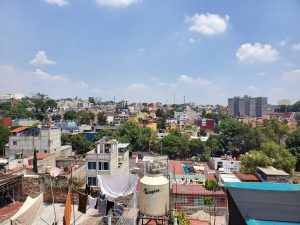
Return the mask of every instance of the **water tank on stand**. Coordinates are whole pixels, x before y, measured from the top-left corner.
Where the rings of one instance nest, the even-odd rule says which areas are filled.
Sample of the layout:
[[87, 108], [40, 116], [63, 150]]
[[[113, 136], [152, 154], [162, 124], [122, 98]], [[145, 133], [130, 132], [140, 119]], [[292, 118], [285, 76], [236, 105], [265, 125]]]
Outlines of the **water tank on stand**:
[[145, 215], [152, 216], [163, 216], [168, 214], [169, 206], [169, 180], [158, 171], [149, 171], [140, 181], [140, 212]]

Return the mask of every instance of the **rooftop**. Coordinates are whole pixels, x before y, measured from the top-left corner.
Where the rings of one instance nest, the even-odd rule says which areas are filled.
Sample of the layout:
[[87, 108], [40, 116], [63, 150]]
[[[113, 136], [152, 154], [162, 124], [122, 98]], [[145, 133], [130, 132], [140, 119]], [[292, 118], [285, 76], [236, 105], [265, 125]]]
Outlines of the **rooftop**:
[[256, 182], [260, 182], [260, 180], [256, 175], [252, 174], [251, 174], [235, 173], [236, 177], [242, 181], [249, 181]]
[[233, 182], [227, 182], [223, 185], [228, 188], [228, 187], [241, 188], [249, 189], [266, 190], [285, 191], [300, 191], [300, 184], [295, 184], [279, 183], [275, 183], [257, 182], [241, 182], [237, 183]]
[[[173, 194], [186, 195], [211, 195], [214, 193], [211, 191], [209, 191], [205, 189], [202, 185], [187, 185], [177, 184], [173, 184]], [[216, 192], [215, 191], [215, 195], [224, 195], [226, 194], [222, 191], [220, 190]]]
[[279, 170], [271, 166], [267, 167], [257, 167], [258, 170], [260, 170], [267, 175], [280, 176], [289, 176], [289, 174], [282, 170]]

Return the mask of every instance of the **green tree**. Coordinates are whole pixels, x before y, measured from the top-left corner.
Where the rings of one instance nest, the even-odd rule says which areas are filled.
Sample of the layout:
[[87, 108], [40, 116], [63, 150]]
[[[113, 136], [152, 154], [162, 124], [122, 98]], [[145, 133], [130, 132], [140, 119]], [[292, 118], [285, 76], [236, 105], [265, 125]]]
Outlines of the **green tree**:
[[189, 220], [186, 216], [182, 211], [178, 211], [174, 213], [174, 218], [176, 218], [178, 222], [178, 225], [191, 225], [191, 224]]
[[107, 123], [107, 117], [105, 113], [103, 112], [99, 112], [97, 115], [97, 120], [99, 125], [106, 125]]
[[1, 123], [1, 120], [0, 123], [0, 154], [1, 156], [4, 155], [4, 149], [6, 144], [8, 143], [9, 139], [9, 128]]
[[205, 149], [205, 143], [203, 142], [199, 139], [191, 139], [189, 143], [189, 147], [191, 156], [198, 156], [200, 159], [203, 154]]
[[64, 120], [68, 121], [69, 120], [75, 120], [76, 118], [76, 111], [73, 110], [69, 110], [65, 112], [64, 115]]
[[38, 173], [37, 160], [36, 148], [34, 148], [33, 164], [33, 172], [37, 174]]
[[29, 101], [23, 98], [17, 102], [16, 106], [12, 108], [7, 112], [6, 116], [9, 116], [13, 118], [11, 119], [33, 118], [34, 118], [35, 115], [34, 114], [31, 110], [30, 107], [32, 106], [29, 102]]
[[72, 148], [76, 153], [77, 154], [84, 154], [92, 149], [92, 145], [91, 144], [86, 138], [86, 137], [81, 134], [78, 134], [71, 137], [71, 142]]
[[288, 106], [287, 109], [288, 112], [300, 112], [300, 101], [298, 101], [292, 105]]
[[157, 128], [160, 129], [166, 129], [166, 125], [165, 120], [164, 118], [161, 118], [155, 121], [157, 124]]
[[277, 143], [280, 143], [281, 139], [286, 135], [288, 134], [289, 130], [289, 128], [286, 122], [279, 121], [279, 120], [274, 118], [274, 119], [264, 121], [264, 127], [263, 131], [266, 136], [268, 139]]
[[95, 101], [94, 97], [90, 97], [89, 96], [88, 101], [94, 105], [96, 105], [96, 101]]
[[0, 115], [5, 115], [12, 107], [11, 103], [9, 102], [0, 102]]
[[287, 135], [286, 144], [287, 147], [292, 154], [297, 157], [296, 169], [300, 170], [300, 128], [299, 126], [296, 130], [291, 133]]
[[[224, 148], [221, 142], [220, 141], [219, 137], [215, 135], [211, 135], [206, 142], [206, 146], [208, 149], [207, 153], [208, 153], [212, 154], [207, 157], [210, 157], [211, 155], [214, 156], [219, 156], [224, 154]], [[206, 159], [207, 161], [208, 159], [208, 158]]]
[[249, 174], [256, 173], [256, 167], [266, 167], [271, 165], [271, 160], [264, 152], [255, 150], [252, 150], [250, 151], [244, 155], [242, 155], [240, 156], [241, 166], [241, 172]]
[[119, 142], [130, 143], [130, 150], [138, 151], [142, 151], [148, 149], [149, 143], [151, 136], [151, 129], [147, 127], [143, 127], [132, 121], [127, 121], [123, 123], [119, 126], [119, 127], [114, 133], [114, 135]]
[[77, 122], [80, 124], [85, 124], [90, 125], [93, 118], [92, 114], [89, 111], [85, 110], [80, 110], [82, 111], [78, 111], [76, 117], [77, 115]]
[[95, 136], [93, 140], [93, 142], [97, 141], [104, 137], [104, 136], [106, 137], [114, 137], [113, 134], [114, 136], [114, 132], [113, 131], [108, 129], [103, 129], [105, 130], [100, 130]]
[[165, 117], [165, 113], [163, 109], [158, 108], [156, 111], [156, 117], [161, 118], [161, 117]]
[[62, 117], [60, 114], [55, 114], [51, 116], [52, 121], [59, 122], [61, 121]]
[[234, 119], [228, 118], [229, 119], [222, 120], [220, 124], [220, 128], [219, 139], [221, 143], [226, 150], [233, 150], [237, 148], [239, 149], [241, 146], [241, 141], [242, 137], [241, 136], [242, 132], [243, 124]]
[[148, 113], [149, 115], [149, 109], [148, 108], [144, 108], [140, 111], [143, 113]]
[[271, 141], [269, 142], [263, 143], [261, 146], [261, 151], [267, 155], [270, 159], [272, 162], [272, 166], [278, 169], [284, 170], [286, 172], [290, 174], [292, 174], [294, 171], [296, 164], [296, 157], [291, 154], [284, 146]]
[[71, 144], [71, 137], [67, 134], [61, 134], [61, 145], [66, 145]]
[[210, 209], [214, 202], [213, 197], [209, 196], [207, 196], [203, 198], [204, 205], [208, 205], [209, 209], [210, 220], [211, 222], [211, 209]]

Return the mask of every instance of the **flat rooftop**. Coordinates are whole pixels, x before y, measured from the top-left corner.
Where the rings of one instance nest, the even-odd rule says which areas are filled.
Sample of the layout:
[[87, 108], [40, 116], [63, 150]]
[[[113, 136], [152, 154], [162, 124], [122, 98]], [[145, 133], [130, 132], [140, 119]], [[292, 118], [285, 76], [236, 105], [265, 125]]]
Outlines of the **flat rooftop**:
[[228, 188], [230, 187], [241, 188], [249, 189], [266, 190], [285, 191], [300, 191], [300, 184], [296, 184], [280, 183], [275, 183], [257, 182], [226, 182], [225, 181], [224, 186]]

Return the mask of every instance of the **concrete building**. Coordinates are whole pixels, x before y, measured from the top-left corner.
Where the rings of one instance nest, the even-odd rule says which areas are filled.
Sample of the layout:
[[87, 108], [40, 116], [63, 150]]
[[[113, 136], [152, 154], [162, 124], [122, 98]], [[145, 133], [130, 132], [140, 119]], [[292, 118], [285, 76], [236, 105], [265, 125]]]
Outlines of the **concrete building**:
[[10, 131], [11, 135], [9, 138], [9, 149], [7, 153], [7, 156], [15, 157], [19, 158], [28, 157], [33, 155], [33, 150], [36, 149], [37, 153], [53, 153], [61, 151], [61, 133], [60, 129], [54, 128], [45, 128], [47, 127], [37, 128], [20, 127]]
[[240, 166], [241, 162], [232, 158], [231, 156], [227, 156], [223, 157], [210, 157], [208, 163], [211, 169], [217, 170], [221, 168], [226, 169], [224, 170], [229, 170], [233, 172], [236, 172], [240, 170]]
[[14, 119], [12, 122], [12, 126], [32, 126], [36, 124], [40, 124], [40, 121], [38, 120], [33, 120], [30, 118], [26, 119]]
[[107, 138], [103, 138], [96, 142], [96, 148], [86, 154], [86, 180], [89, 185], [93, 186], [97, 186], [97, 175], [110, 175], [125, 174], [129, 174], [129, 151], [127, 148], [129, 144], [122, 144], [113, 139], [109, 140]]
[[230, 116], [235, 116], [260, 117], [268, 112], [267, 111], [267, 105], [268, 105], [266, 97], [259, 97], [253, 98], [249, 96], [246, 95], [242, 97], [237, 97], [229, 98], [228, 101], [228, 112]]
[[197, 124], [199, 128], [204, 130], [207, 131], [213, 131], [215, 126], [215, 121], [212, 119], [210, 119], [202, 118], [198, 120]]
[[289, 183], [291, 178], [289, 174], [282, 170], [279, 170], [271, 166], [267, 167], [257, 167], [257, 176], [262, 180], [260, 181], [267, 182], [284, 183]]

